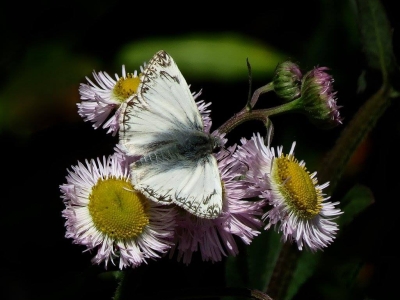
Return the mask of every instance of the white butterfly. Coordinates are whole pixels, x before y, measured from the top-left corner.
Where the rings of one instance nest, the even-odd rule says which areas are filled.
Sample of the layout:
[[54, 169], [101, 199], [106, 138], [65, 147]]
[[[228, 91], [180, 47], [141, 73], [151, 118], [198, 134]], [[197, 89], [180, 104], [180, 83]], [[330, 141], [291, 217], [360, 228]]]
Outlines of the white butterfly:
[[131, 165], [131, 172], [132, 184], [147, 197], [156, 202], [173, 203], [201, 218], [217, 218], [222, 209], [222, 185], [216, 159], [212, 153], [213, 149], [218, 146], [218, 138], [204, 132], [204, 127], [202, 119], [192, 94], [183, 76], [171, 56], [164, 51], [160, 51], [155, 54], [146, 67], [136, 94], [132, 99], [121, 106], [119, 139], [120, 144], [127, 154], [141, 157]]

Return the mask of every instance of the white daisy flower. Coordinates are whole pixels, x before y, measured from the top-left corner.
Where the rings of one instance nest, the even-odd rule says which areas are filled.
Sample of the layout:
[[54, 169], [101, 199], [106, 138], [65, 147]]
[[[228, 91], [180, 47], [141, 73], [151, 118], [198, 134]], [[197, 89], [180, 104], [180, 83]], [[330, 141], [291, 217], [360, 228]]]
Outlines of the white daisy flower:
[[168, 206], [158, 204], [145, 198], [141, 193], [137, 193], [131, 184], [128, 169], [120, 164], [117, 155], [107, 157], [103, 157], [103, 161], [97, 160], [86, 161], [85, 165], [79, 162], [77, 166], [73, 166], [66, 177], [67, 183], [60, 186], [62, 197], [66, 207], [62, 214], [66, 221], [66, 237], [74, 239], [74, 243], [86, 246], [88, 250], [96, 250], [97, 252], [92, 261], [95, 264], [105, 263], [106, 268], [110, 260], [114, 265], [114, 259], [119, 259], [119, 269], [130, 266], [135, 267], [146, 262], [147, 259], [155, 259], [171, 248], [175, 225], [176, 211]]
[[[115, 80], [105, 72], [97, 72], [93, 71], [93, 75], [95, 82], [86, 77], [88, 84], [84, 83], [81, 83], [79, 89], [80, 97], [82, 101], [77, 104], [78, 108], [78, 114], [86, 121], [93, 122], [93, 127], [97, 130], [103, 123], [103, 128], [108, 128], [107, 134], [108, 133], [116, 134], [119, 128], [118, 120], [120, 112], [118, 111], [121, 104], [127, 101], [135, 94], [140, 83], [140, 73], [139, 76], [136, 70], [134, 73], [127, 73], [123, 64], [122, 69], [122, 77], [115, 73]], [[108, 116], [114, 111], [116, 111], [114, 116], [113, 116], [107, 120]], [[143, 67], [141, 67], [141, 72], [143, 72]]]
[[310, 174], [306, 168], [304, 161], [298, 161], [294, 156], [295, 141], [288, 155], [283, 154], [283, 147], [278, 147], [276, 153], [274, 148], [265, 146], [263, 138], [259, 134], [248, 141], [243, 138], [242, 145], [237, 153], [237, 157], [249, 166], [249, 171], [246, 176], [248, 181], [253, 185], [252, 190], [260, 192], [260, 197], [268, 200], [272, 208], [263, 215], [263, 219], [267, 224], [265, 230], [273, 226], [283, 233], [282, 239], [285, 243], [287, 240], [296, 242], [299, 251], [305, 247], [313, 251], [326, 247], [334, 240], [338, 225], [333, 221], [342, 213], [340, 209], [334, 207], [340, 202], [328, 202], [330, 197], [326, 197], [322, 190], [327, 187], [330, 183], [319, 185], [316, 176], [316, 172]]

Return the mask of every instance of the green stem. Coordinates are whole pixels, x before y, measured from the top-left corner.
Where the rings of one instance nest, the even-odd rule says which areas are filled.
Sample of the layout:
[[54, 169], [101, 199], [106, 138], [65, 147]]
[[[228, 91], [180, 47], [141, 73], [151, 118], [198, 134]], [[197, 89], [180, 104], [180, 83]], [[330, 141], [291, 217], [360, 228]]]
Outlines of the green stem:
[[293, 273], [296, 267], [300, 253], [294, 245], [286, 241], [283, 245], [279, 253], [270, 281], [269, 280], [267, 291], [270, 296], [276, 300], [283, 299], [291, 282], [293, 275]]
[[[297, 108], [298, 101], [296, 100], [291, 102], [287, 103], [271, 108], [266, 109], [250, 110], [246, 109], [247, 106], [238, 113], [233, 116], [222, 125], [218, 128], [218, 132], [222, 134], [223, 133], [228, 133], [236, 127], [241, 124], [247, 121], [254, 120], [258, 120], [267, 123], [270, 116], [274, 115], [281, 114], [291, 111]], [[252, 101], [249, 103], [253, 103], [253, 99]], [[255, 97], [253, 95], [252, 99]], [[259, 94], [256, 97], [258, 98]]]
[[245, 111], [249, 111], [253, 109], [253, 108], [257, 102], [259, 97], [263, 94], [274, 90], [274, 86], [273, 82], [271, 82], [266, 85], [261, 87], [254, 91], [254, 92], [250, 100], [242, 110], [241, 112]]
[[116, 271], [115, 276], [118, 281], [118, 284], [114, 295], [112, 299], [114, 300], [118, 300], [122, 299], [122, 297], [124, 286], [126, 283], [126, 279], [125, 272], [121, 271], [122, 272], [117, 272]]
[[373, 95], [372, 95], [358, 111], [343, 130], [334, 147], [326, 156], [318, 171], [318, 178], [320, 182], [330, 181], [330, 185], [328, 188], [327, 192], [331, 194], [334, 190], [351, 157], [359, 145], [370, 132], [378, 120], [390, 105], [390, 97], [391, 87], [384, 85]]

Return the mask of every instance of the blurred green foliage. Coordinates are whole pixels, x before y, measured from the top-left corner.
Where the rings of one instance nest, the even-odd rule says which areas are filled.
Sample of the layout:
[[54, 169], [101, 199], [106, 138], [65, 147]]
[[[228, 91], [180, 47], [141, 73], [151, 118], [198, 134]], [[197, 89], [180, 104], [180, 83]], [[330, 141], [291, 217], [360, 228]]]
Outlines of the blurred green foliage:
[[79, 100], [77, 92], [79, 82], [83, 80], [82, 74], [89, 74], [95, 61], [83, 56], [77, 56], [65, 44], [50, 42], [31, 47], [24, 58], [16, 64], [0, 92], [0, 132], [8, 131], [17, 134], [28, 135], [48, 127], [61, 120], [68, 121], [77, 119], [76, 104]]
[[179, 66], [182, 73], [195, 80], [215, 80], [221, 82], [232, 82], [242, 80], [247, 72], [247, 68], [246, 59], [248, 59], [252, 67], [252, 74], [254, 79], [260, 80], [272, 77], [274, 71], [278, 63], [287, 59], [287, 55], [260, 41], [232, 32], [216, 32], [218, 33], [198, 34], [193, 34], [181, 36], [147, 39], [133, 42], [128, 44], [123, 47], [117, 57], [118, 62], [132, 66], [138, 66], [149, 60], [151, 53], [155, 53], [162, 49], [168, 52], [172, 56]]

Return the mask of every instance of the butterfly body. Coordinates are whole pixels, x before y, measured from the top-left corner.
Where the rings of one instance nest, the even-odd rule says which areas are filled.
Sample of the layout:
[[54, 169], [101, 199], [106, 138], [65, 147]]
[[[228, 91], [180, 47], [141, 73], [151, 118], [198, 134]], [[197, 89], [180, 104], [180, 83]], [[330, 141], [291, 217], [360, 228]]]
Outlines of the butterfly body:
[[204, 218], [216, 218], [222, 210], [222, 186], [216, 159], [213, 154], [213, 150], [218, 146], [218, 139], [205, 131], [201, 116], [189, 87], [172, 58], [164, 51], [159, 51], [154, 56], [145, 69], [136, 95], [122, 107], [120, 121], [120, 144], [127, 154], [140, 158], [131, 165], [131, 176], [134, 187], [152, 200], [166, 204], [173, 203], [183, 208], [196, 216]]

